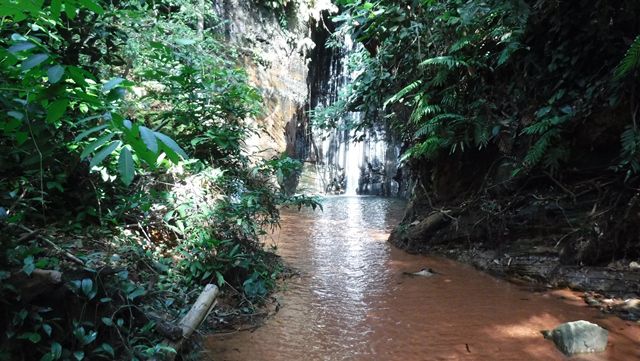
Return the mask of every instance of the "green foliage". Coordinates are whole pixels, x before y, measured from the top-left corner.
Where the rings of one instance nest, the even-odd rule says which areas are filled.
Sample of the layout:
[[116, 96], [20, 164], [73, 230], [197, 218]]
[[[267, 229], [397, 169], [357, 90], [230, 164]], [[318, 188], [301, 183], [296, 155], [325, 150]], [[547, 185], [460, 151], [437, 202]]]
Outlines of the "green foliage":
[[[274, 286], [280, 267], [277, 259], [263, 248], [259, 238], [279, 223], [279, 206], [318, 206], [317, 199], [287, 193], [284, 188], [285, 179], [300, 170], [300, 163], [285, 157], [259, 161], [246, 152], [245, 141], [259, 131], [245, 120], [260, 115], [262, 103], [258, 91], [247, 84], [247, 74], [237, 67], [239, 55], [214, 31], [221, 22], [214, 14], [212, 3], [188, 0], [101, 2], [94, 0], [55, 0], [48, 2], [14, 0], [0, 4], [0, 79], [0, 206], [0, 224], [9, 228], [10, 238], [1, 240], [0, 272], [4, 316], [13, 322], [0, 328], [10, 339], [0, 345], [0, 359], [80, 360], [85, 359], [147, 359], [166, 349], [148, 312], [171, 313], [174, 319], [193, 299], [196, 289], [211, 282], [243, 292], [239, 298], [259, 303]], [[41, 269], [70, 271], [61, 288], [72, 293], [66, 296], [70, 310], [54, 303], [51, 310], [41, 307], [51, 300], [41, 296], [37, 307], [24, 297], [22, 285], [13, 278], [18, 274], [29, 276]], [[56, 230], [55, 242], [28, 238], [19, 242], [23, 226]], [[84, 265], [79, 271], [66, 257], [65, 249], [75, 253]]]
[[640, 172], [640, 131], [633, 125], [628, 125], [625, 129], [620, 138], [622, 146], [620, 156], [621, 160], [617, 167], [620, 169], [627, 169], [627, 178], [633, 174]]
[[[155, 167], [158, 158], [165, 155], [176, 163], [179, 159], [176, 153], [186, 156], [172, 140], [167, 138], [164, 144], [173, 142], [173, 146], [167, 146], [153, 152], [140, 146], [138, 130], [140, 126], [124, 118], [120, 113], [119, 105], [132, 83], [117, 76], [102, 84], [86, 63], [80, 61], [68, 63], [69, 54], [64, 54], [63, 49], [72, 48], [75, 40], [66, 28], [65, 21], [74, 19], [80, 21], [77, 15], [88, 19], [95, 19], [104, 13], [104, 8], [90, 0], [82, 1], [55, 2], [43, 7], [27, 5], [26, 1], [4, 4], [3, 12], [7, 11], [13, 16], [3, 18], [2, 45], [9, 47], [0, 51], [4, 60], [0, 67], [0, 72], [6, 81], [0, 97], [3, 108], [2, 114], [9, 117], [0, 130], [4, 138], [2, 144], [11, 149], [2, 156], [3, 167], [34, 173], [33, 165], [37, 165], [41, 180], [56, 171], [49, 167], [65, 152], [80, 145], [83, 138], [94, 135], [109, 135], [109, 144], [101, 137], [102, 142], [91, 142], [77, 161], [90, 157], [90, 168], [97, 167], [112, 154], [119, 155], [123, 145], [127, 145], [147, 166]], [[66, 135], [78, 131], [81, 135], [73, 142], [66, 142]], [[122, 179], [130, 184], [132, 167], [119, 169], [127, 172]], [[60, 15], [60, 8], [64, 9], [64, 13]], [[29, 9], [26, 11], [19, 11], [15, 9]]]
[[627, 51], [624, 57], [618, 66], [615, 70], [615, 78], [619, 80], [638, 68], [640, 65], [640, 36], [637, 36]]
[[[633, 22], [640, 10], [637, 2], [625, 1], [620, 4], [600, 1], [592, 7], [578, 10], [563, 2], [518, 0], [466, 1], [376, 1], [347, 0], [339, 2], [344, 12], [333, 19], [341, 24], [331, 43], [338, 47], [345, 36], [353, 38], [359, 45], [346, 64], [357, 77], [335, 103], [314, 113], [317, 122], [330, 126], [335, 124], [334, 119], [346, 111], [364, 112], [363, 122], [352, 127], [359, 130], [382, 122], [407, 144], [403, 160], [419, 162], [423, 158], [445, 161], [450, 154], [463, 151], [497, 150], [515, 163], [518, 173], [540, 168], [555, 171], [578, 156], [572, 143], [575, 133], [582, 127], [588, 127], [595, 114], [612, 112], [635, 96], [628, 76], [636, 70], [640, 61], [640, 40], [625, 24]], [[631, 165], [630, 151], [622, 151], [623, 165]], [[624, 39], [636, 37], [630, 47]], [[610, 165], [618, 165], [620, 159], [610, 159]]]

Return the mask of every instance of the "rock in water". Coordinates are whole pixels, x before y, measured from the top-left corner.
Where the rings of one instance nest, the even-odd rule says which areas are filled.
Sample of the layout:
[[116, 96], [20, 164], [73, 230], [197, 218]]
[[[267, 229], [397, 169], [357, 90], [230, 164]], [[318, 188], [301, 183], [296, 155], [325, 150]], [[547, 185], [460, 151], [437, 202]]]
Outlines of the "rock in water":
[[608, 337], [608, 331], [597, 325], [583, 320], [562, 324], [550, 331], [542, 331], [545, 338], [553, 340], [558, 349], [568, 356], [580, 353], [588, 353], [601, 352], [606, 349]]
[[424, 268], [417, 272], [403, 272], [403, 274], [411, 276], [415, 276], [430, 277], [439, 273], [430, 268]]

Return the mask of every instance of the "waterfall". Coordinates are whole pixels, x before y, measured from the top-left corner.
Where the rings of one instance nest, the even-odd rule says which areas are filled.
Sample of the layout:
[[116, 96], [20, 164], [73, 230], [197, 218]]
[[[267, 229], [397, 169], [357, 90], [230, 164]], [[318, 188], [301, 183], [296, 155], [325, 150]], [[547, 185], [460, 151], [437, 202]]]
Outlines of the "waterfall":
[[[301, 176], [299, 190], [317, 193], [354, 195], [360, 194], [397, 195], [399, 186], [398, 166], [399, 146], [392, 140], [388, 139], [387, 132], [380, 127], [362, 130], [357, 133], [352, 129], [352, 125], [361, 123], [363, 114], [359, 112], [349, 112], [340, 118], [333, 129], [322, 129], [312, 126], [308, 127], [306, 140], [308, 151], [305, 158], [305, 167]], [[311, 59], [309, 74], [309, 110], [328, 107], [338, 100], [338, 95], [357, 75], [350, 73], [344, 61], [356, 45], [347, 37], [342, 48], [326, 48], [325, 43], [328, 38], [328, 29], [323, 26], [317, 28], [312, 37], [317, 47], [310, 53]]]

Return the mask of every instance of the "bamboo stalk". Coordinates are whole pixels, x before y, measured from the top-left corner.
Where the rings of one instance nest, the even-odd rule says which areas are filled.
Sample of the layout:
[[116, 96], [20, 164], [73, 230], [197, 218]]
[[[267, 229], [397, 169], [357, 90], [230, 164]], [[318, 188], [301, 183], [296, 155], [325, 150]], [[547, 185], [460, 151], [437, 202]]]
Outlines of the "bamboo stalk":
[[198, 327], [204, 320], [214, 305], [214, 302], [219, 292], [218, 286], [211, 284], [207, 284], [202, 292], [189, 311], [179, 323], [178, 325], [182, 330], [182, 338], [176, 341], [165, 339], [162, 344], [173, 348], [176, 352], [166, 353], [162, 357], [152, 359], [152, 361], [157, 361], [162, 360], [169, 361], [173, 361], [177, 355], [177, 352], [180, 349], [184, 341], [189, 338]]

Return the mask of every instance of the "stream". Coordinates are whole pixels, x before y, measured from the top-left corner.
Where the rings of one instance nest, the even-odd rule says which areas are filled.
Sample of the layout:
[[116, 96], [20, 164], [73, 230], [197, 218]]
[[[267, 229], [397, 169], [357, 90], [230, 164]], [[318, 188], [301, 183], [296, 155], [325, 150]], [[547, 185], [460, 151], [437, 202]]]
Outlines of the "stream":
[[[284, 211], [281, 229], [271, 236], [267, 243], [273, 242], [286, 263], [301, 273], [284, 283], [284, 289], [276, 295], [282, 305], [279, 311], [256, 330], [208, 336], [205, 342], [204, 360], [231, 361], [399, 360], [546, 360], [602, 360], [617, 361], [640, 360], [640, 327], [631, 323], [587, 307], [577, 293], [566, 290], [537, 292], [493, 277], [465, 265], [447, 259], [408, 254], [391, 246], [386, 240], [390, 231], [401, 219], [404, 203], [398, 200], [373, 197], [337, 196], [325, 198], [323, 211]], [[542, 338], [540, 330], [553, 328], [561, 323], [581, 319], [595, 322], [610, 331], [607, 352], [567, 358], [557, 351], [552, 342]], [[430, 267], [441, 274], [431, 277], [411, 277], [402, 273], [417, 271], [424, 267]]]

